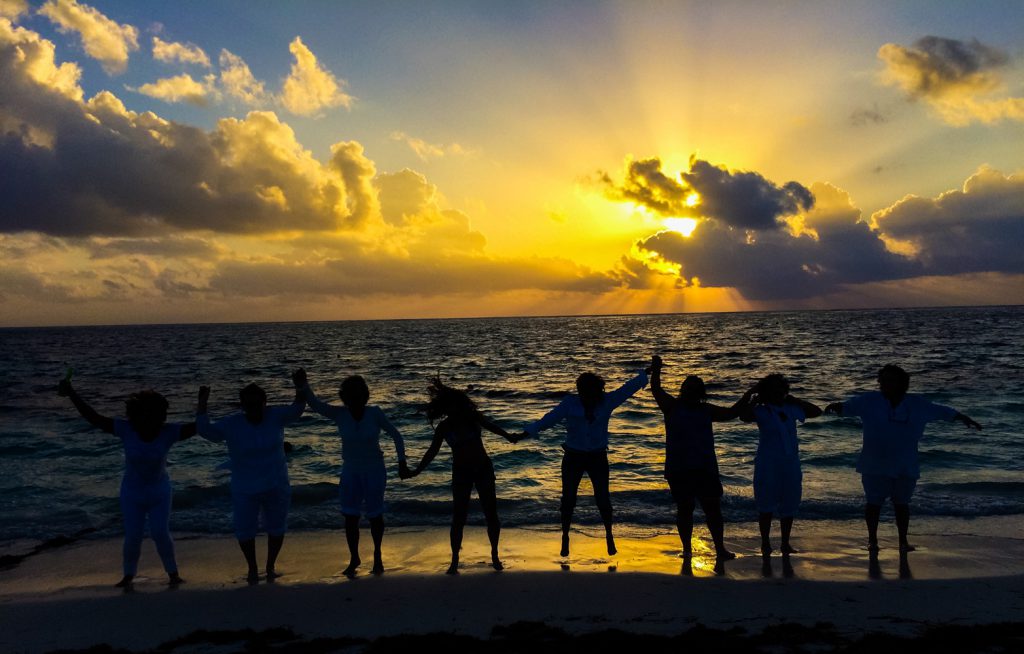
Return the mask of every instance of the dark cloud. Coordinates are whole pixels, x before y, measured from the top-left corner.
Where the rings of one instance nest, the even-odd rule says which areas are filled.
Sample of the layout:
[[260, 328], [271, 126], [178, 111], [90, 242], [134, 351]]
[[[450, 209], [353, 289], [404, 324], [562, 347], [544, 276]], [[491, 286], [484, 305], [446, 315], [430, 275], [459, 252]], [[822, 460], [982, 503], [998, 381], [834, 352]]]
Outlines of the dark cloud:
[[893, 44], [884, 44], [879, 51], [879, 56], [888, 66], [890, 72], [909, 93], [918, 97], [934, 97], [941, 96], [952, 90], [967, 88], [987, 88], [993, 86], [996, 80], [990, 73], [1005, 66], [1010, 60], [1002, 50], [982, 44], [976, 38], [968, 42], [934, 36], [927, 36], [916, 41], [913, 47], [908, 48]]
[[145, 255], [172, 258], [188, 258], [211, 259], [222, 253], [222, 249], [210, 242], [199, 238], [174, 236], [162, 238], [142, 239], [138, 238], [114, 239], [106, 241], [100, 240], [93, 240], [85, 245], [90, 251], [90, 257], [94, 259], [106, 259], [126, 255]]
[[851, 113], [849, 119], [849, 123], [856, 127], [866, 126], [872, 124], [882, 124], [888, 122], [888, 117], [878, 109], [877, 104], [871, 108], [860, 108]]
[[270, 112], [253, 112], [243, 119], [225, 118], [210, 132], [165, 120], [153, 114], [129, 112], [113, 94], [104, 91], [85, 103], [77, 83], [78, 69], [72, 64], [55, 65], [52, 45], [28, 30], [6, 27], [0, 30], [0, 180], [0, 233], [33, 231], [62, 236], [150, 236], [181, 230], [207, 230], [231, 233], [259, 233], [289, 229], [328, 230], [361, 224], [374, 209], [370, 183], [374, 170], [357, 143], [339, 143], [332, 148], [332, 159], [323, 165], [297, 143], [293, 131]]
[[[794, 181], [779, 186], [755, 172], [732, 171], [691, 156], [689, 170], [681, 173], [679, 183], [663, 173], [660, 159], [654, 158], [628, 162], [623, 182], [617, 185], [608, 173], [600, 172], [598, 180], [610, 198], [635, 202], [663, 216], [700, 216], [717, 220], [731, 226], [747, 229], [775, 229], [783, 218], [809, 210], [814, 206], [814, 196], [806, 187]], [[700, 196], [697, 205], [689, 206], [686, 201], [692, 192]]]

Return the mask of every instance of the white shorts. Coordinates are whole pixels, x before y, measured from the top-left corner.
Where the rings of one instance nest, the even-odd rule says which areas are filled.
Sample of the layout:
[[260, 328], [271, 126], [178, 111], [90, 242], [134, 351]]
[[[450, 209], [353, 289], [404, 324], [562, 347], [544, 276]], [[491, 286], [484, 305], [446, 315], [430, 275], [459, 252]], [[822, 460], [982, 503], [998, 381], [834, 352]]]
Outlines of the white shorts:
[[241, 541], [254, 539], [258, 533], [260, 512], [263, 514], [263, 525], [268, 535], [277, 536], [284, 535], [287, 529], [287, 519], [290, 502], [290, 487], [285, 486], [254, 493], [233, 492], [233, 507], [234, 527], [236, 538]]

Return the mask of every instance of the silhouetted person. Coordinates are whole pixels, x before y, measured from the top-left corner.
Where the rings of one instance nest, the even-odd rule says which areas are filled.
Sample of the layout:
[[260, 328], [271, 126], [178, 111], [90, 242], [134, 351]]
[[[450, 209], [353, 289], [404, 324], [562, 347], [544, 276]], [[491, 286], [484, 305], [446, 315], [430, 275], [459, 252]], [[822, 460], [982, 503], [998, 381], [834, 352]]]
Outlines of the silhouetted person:
[[939, 420], [958, 420], [966, 426], [981, 430], [981, 425], [952, 408], [933, 403], [920, 395], [908, 393], [910, 376], [902, 367], [890, 364], [881, 368], [877, 376], [879, 391], [862, 394], [845, 401], [829, 404], [826, 410], [841, 416], [855, 416], [861, 418], [863, 425], [863, 443], [856, 470], [861, 473], [866, 502], [865, 515], [869, 540], [869, 551], [873, 553], [878, 551], [877, 529], [882, 505], [887, 498], [892, 499], [899, 538], [899, 550], [905, 553], [915, 549], [908, 543], [908, 534], [910, 513], [909, 504], [919, 476], [918, 445], [928, 422]]
[[590, 478], [594, 491], [595, 500], [605, 527], [607, 550], [610, 556], [617, 553], [612, 532], [613, 514], [609, 489], [609, 468], [607, 452], [609, 440], [609, 420], [612, 412], [647, 384], [648, 371], [642, 369], [636, 376], [614, 391], [606, 393], [604, 379], [593, 373], [585, 372], [576, 379], [577, 395], [569, 395], [539, 420], [526, 427], [521, 437], [536, 436], [542, 431], [560, 422], [565, 422], [566, 438], [563, 446], [564, 453], [561, 466], [562, 492], [560, 511], [562, 532], [561, 556], [569, 556], [569, 533], [572, 517], [577, 501], [578, 488], [584, 474]]
[[791, 531], [802, 493], [802, 478], [796, 422], [820, 416], [823, 412], [817, 405], [789, 396], [789, 383], [782, 374], [771, 374], [759, 381], [748, 393], [752, 395], [751, 404], [742, 411], [740, 417], [746, 422], [757, 422], [759, 438], [754, 471], [754, 497], [758, 512], [762, 556], [771, 555], [770, 533], [773, 516], [779, 514], [781, 529], [781, 550], [784, 555], [796, 553], [790, 542]]
[[124, 521], [125, 535], [123, 547], [123, 578], [115, 585], [129, 591], [137, 572], [145, 526], [148, 517], [151, 538], [155, 544], [171, 586], [176, 586], [183, 582], [179, 574], [169, 527], [172, 493], [171, 482], [166, 467], [167, 454], [173, 444], [196, 434], [196, 423], [178, 424], [166, 422], [168, 402], [162, 395], [151, 390], [145, 390], [131, 395], [125, 403], [127, 420], [109, 418], [98, 413], [79, 396], [67, 378], [59, 382], [58, 391], [60, 395], [69, 397], [80, 414], [93, 426], [120, 439], [124, 448], [125, 464], [120, 490], [120, 504]]
[[491, 550], [492, 568], [502, 571], [503, 565], [498, 556], [498, 545], [501, 525], [498, 516], [494, 467], [483, 445], [482, 428], [514, 442], [509, 433], [485, 417], [465, 392], [444, 384], [436, 377], [428, 388], [429, 400], [426, 411], [432, 425], [438, 420], [431, 445], [416, 468], [407, 474], [411, 477], [420, 474], [436, 456], [442, 444], [447, 442], [452, 451], [452, 480], [453, 512], [450, 537], [452, 557], [447, 574], [458, 574], [459, 558], [472, 490], [475, 485], [486, 521]]
[[335, 422], [342, 443], [342, 464], [339, 486], [341, 509], [345, 522], [346, 537], [350, 552], [350, 563], [342, 574], [352, 577], [361, 563], [358, 550], [360, 514], [364, 512], [370, 524], [374, 548], [373, 574], [384, 573], [381, 548], [385, 527], [383, 515], [387, 472], [379, 442], [382, 429], [392, 437], [398, 457], [400, 476], [409, 477], [403, 438], [379, 407], [367, 405], [370, 395], [369, 389], [363, 377], [357, 375], [346, 377], [340, 385], [339, 396], [345, 406], [339, 407], [319, 400], [309, 385], [305, 385], [306, 401], [315, 412]]
[[723, 562], [735, 558], [735, 554], [727, 550], [723, 538], [724, 529], [721, 502], [723, 492], [716, 455], [712, 423], [735, 420], [749, 405], [753, 393], [749, 390], [732, 408], [721, 407], [708, 403], [705, 385], [701, 378], [693, 375], [687, 376], [681, 385], [678, 397], [673, 397], [661, 387], [662, 359], [654, 355], [651, 367], [651, 391], [664, 416], [666, 437], [665, 476], [677, 507], [676, 522], [685, 560], [692, 556], [691, 544], [693, 527], [693, 514], [696, 502], [700, 502], [716, 551], [716, 571], [723, 572]]
[[255, 541], [259, 528], [259, 516], [263, 514], [263, 525], [268, 535], [268, 549], [266, 575], [268, 582], [276, 578], [275, 563], [283, 544], [290, 501], [290, 487], [284, 449], [284, 427], [301, 416], [305, 408], [306, 373], [300, 369], [291, 375], [296, 391], [292, 405], [268, 407], [266, 392], [255, 384], [249, 384], [239, 392], [242, 413], [234, 414], [211, 424], [207, 411], [210, 387], [200, 387], [196, 424], [200, 435], [213, 442], [226, 442], [231, 462], [231, 484], [234, 530], [248, 567], [247, 580], [252, 584], [259, 580]]

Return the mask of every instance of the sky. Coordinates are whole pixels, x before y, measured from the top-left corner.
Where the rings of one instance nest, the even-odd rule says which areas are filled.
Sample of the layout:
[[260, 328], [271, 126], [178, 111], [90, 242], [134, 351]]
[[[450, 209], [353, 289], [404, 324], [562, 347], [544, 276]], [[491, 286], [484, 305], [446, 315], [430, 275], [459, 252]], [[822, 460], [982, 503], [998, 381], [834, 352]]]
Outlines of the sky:
[[410, 318], [1018, 304], [1024, 299], [1024, 5], [1019, 2], [295, 2], [105, 2], [0, 0], [0, 326]]

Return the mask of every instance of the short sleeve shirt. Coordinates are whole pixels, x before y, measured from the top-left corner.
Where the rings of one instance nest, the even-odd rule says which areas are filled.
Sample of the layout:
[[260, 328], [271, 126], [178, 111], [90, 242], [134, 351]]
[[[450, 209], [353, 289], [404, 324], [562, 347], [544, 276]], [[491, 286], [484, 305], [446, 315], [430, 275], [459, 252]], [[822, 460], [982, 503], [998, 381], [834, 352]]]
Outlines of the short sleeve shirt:
[[181, 425], [171, 423], [163, 425], [156, 439], [148, 443], [141, 439], [128, 420], [114, 419], [114, 434], [122, 441], [125, 458], [123, 485], [130, 488], [142, 488], [171, 483], [166, 467], [167, 456], [171, 446], [179, 440], [181, 432]]
[[804, 422], [807, 418], [802, 408], [796, 404], [775, 405], [762, 404], [754, 407], [753, 411], [759, 431], [757, 458], [763, 460], [799, 462], [799, 452], [796, 421]]

